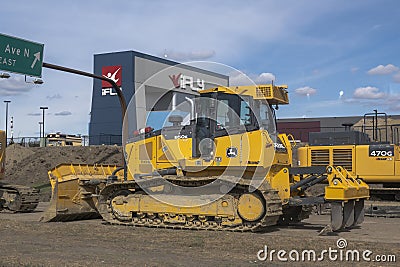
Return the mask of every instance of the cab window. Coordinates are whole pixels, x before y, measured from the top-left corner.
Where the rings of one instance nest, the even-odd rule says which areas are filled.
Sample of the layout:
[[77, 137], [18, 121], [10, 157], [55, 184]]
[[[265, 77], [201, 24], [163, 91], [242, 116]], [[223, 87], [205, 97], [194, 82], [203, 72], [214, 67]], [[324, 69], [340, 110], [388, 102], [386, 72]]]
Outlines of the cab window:
[[247, 102], [246, 99], [241, 99], [240, 106], [240, 125], [250, 125], [251, 123], [251, 111], [250, 106], [247, 99]]

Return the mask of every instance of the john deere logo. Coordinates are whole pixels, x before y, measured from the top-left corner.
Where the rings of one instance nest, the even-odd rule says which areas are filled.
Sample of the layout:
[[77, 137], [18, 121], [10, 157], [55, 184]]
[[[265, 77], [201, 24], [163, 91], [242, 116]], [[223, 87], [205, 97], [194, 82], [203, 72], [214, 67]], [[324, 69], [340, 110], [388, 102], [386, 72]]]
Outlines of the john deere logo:
[[229, 158], [232, 158], [237, 157], [238, 153], [237, 148], [235, 147], [231, 147], [227, 148], [226, 152], [226, 156]]

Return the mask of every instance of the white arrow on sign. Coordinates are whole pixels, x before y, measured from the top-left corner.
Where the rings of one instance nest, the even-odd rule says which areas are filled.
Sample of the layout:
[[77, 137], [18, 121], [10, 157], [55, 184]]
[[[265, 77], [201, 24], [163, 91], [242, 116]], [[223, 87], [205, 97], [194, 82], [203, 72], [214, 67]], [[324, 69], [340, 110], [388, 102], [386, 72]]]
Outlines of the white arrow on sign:
[[40, 52], [38, 52], [34, 54], [35, 59], [34, 60], [31, 66], [32, 70], [33, 69], [37, 61], [40, 61]]

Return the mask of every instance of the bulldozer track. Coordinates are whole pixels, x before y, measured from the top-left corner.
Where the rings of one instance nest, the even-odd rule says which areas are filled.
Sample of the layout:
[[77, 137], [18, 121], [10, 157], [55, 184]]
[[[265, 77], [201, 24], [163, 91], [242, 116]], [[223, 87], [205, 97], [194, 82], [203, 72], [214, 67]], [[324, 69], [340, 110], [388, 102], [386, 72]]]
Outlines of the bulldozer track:
[[396, 218], [400, 218], [400, 205], [398, 201], [367, 201], [365, 205], [365, 214], [366, 216], [375, 217]]
[[[98, 209], [103, 218], [107, 223], [117, 225], [124, 225], [140, 227], [166, 228], [196, 230], [229, 231], [237, 231], [242, 232], [247, 231], [258, 232], [268, 229], [269, 226], [276, 225], [282, 213], [282, 203], [277, 191], [271, 188], [268, 183], [264, 182], [260, 187], [253, 192], [262, 197], [265, 211], [260, 219], [250, 222], [243, 219], [241, 223], [234, 225], [223, 225], [217, 215], [211, 218], [197, 213], [189, 216], [184, 214], [174, 214], [174, 216], [180, 216], [184, 217], [184, 223], [176, 224], [164, 221], [161, 215], [154, 213], [148, 213], [138, 216], [131, 212], [129, 216], [123, 216], [113, 209], [112, 202], [113, 197], [119, 192], [123, 192], [129, 190], [135, 194], [144, 192], [142, 188], [156, 186], [162, 184], [164, 179], [176, 185], [185, 186], [198, 186], [207, 184], [216, 180], [216, 177], [211, 177], [191, 179], [187, 177], [166, 176], [162, 178], [157, 177], [148, 181], [128, 182], [120, 182], [107, 185], [100, 193]], [[250, 181], [241, 179], [227, 195], [233, 196], [236, 202], [241, 195], [249, 192]], [[232, 185], [232, 177], [218, 177], [220, 182]]]
[[7, 195], [7, 199], [4, 201], [3, 208], [4, 208], [13, 212], [32, 212], [36, 208], [39, 203], [39, 189], [31, 188], [26, 186], [18, 185], [6, 184], [0, 186], [0, 190], [3, 196]]

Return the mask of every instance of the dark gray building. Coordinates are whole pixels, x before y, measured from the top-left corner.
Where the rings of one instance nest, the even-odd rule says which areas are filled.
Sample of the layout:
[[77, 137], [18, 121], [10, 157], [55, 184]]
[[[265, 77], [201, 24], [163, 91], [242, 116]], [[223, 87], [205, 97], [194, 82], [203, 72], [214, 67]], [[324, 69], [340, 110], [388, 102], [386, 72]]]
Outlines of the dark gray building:
[[[279, 132], [292, 134], [296, 139], [304, 142], [308, 142], [309, 132], [341, 132], [351, 130], [365, 132], [370, 135], [371, 139], [376, 135], [376, 139], [392, 141], [392, 139], [398, 139], [399, 135], [400, 121], [400, 115], [388, 115], [381, 113], [376, 119], [373, 113], [370, 113], [365, 116], [328, 117], [302, 118], [293, 118], [277, 119], [277, 128]], [[376, 132], [374, 133], [373, 129], [375, 126]]]
[[[129, 114], [129, 131], [135, 130], [146, 124], [149, 113], [156, 110], [170, 110], [185, 100], [185, 96], [191, 98], [198, 94], [198, 90], [210, 88], [218, 85], [229, 86], [229, 80], [227, 76], [186, 65], [165, 59], [133, 51], [118, 52], [94, 55], [94, 73], [111, 78], [121, 87], [127, 103], [130, 103], [128, 108]], [[91, 116], [89, 127], [89, 139], [90, 145], [111, 144], [121, 144], [122, 123], [120, 102], [116, 93], [106, 81], [94, 80], [92, 97]], [[161, 96], [164, 96], [162, 102], [158, 101]]]

